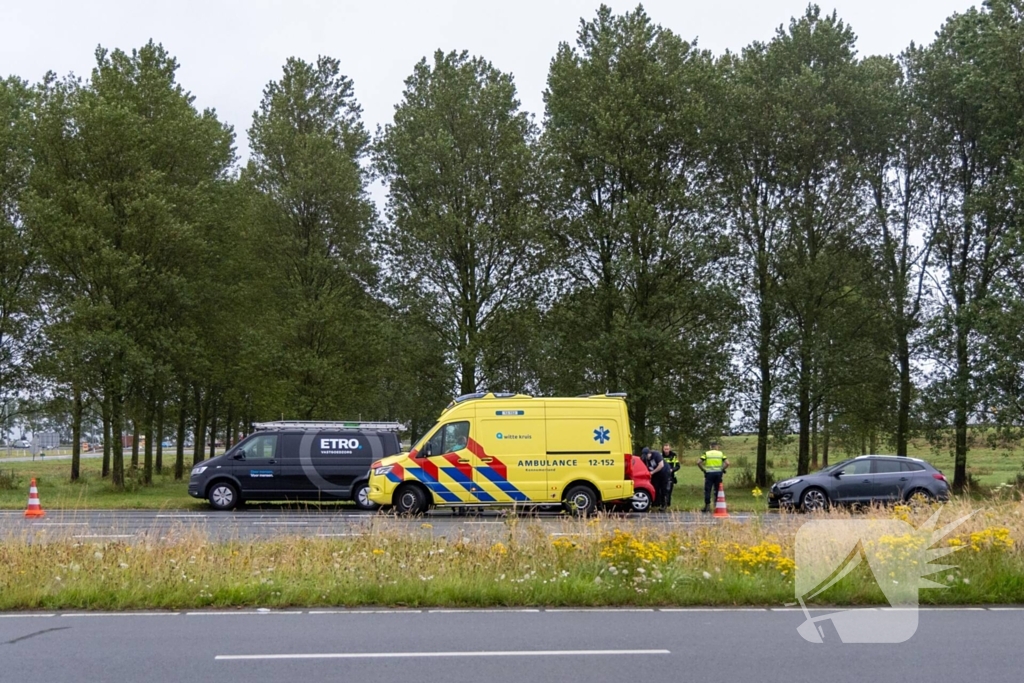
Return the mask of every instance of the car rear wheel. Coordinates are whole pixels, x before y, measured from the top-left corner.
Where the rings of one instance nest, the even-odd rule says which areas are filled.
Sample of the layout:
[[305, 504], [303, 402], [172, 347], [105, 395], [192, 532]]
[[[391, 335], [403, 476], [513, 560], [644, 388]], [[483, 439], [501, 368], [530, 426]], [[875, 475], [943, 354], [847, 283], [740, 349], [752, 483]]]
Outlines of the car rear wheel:
[[630, 510], [634, 512], [643, 513], [650, 511], [652, 502], [650, 494], [645, 489], [637, 489], [634, 494], [630, 502]]
[[828, 498], [824, 491], [820, 488], [812, 487], [804, 491], [801, 496], [800, 501], [802, 510], [806, 512], [811, 512], [825, 510], [828, 506]]
[[372, 511], [377, 509], [380, 506], [369, 499], [370, 487], [369, 482], [362, 482], [357, 485], [353, 496], [353, 500], [359, 509]]
[[584, 485], [577, 485], [572, 487], [565, 493], [564, 504], [567, 510], [571, 513], [578, 516], [588, 516], [594, 513], [597, 508], [599, 501], [595, 491], [588, 486]]
[[911, 505], [925, 505], [934, 501], [936, 496], [926, 489], [919, 488], [912, 491], [906, 496], [906, 502]]
[[208, 495], [209, 501], [212, 507], [218, 510], [232, 510], [238, 503], [238, 493], [236, 487], [228, 482], [217, 482], [211, 488]]
[[394, 498], [394, 507], [399, 514], [406, 515], [415, 515], [424, 513], [427, 509], [428, 505], [425, 492], [419, 486], [411, 485], [405, 485], [396, 492]]

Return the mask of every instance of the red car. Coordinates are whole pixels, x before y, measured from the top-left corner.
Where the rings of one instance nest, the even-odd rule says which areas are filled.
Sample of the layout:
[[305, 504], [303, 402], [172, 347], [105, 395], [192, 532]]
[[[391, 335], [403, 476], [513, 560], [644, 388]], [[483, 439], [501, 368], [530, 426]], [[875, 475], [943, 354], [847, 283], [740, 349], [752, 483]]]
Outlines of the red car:
[[649, 512], [655, 500], [655, 490], [651, 482], [650, 473], [640, 456], [632, 455], [632, 477], [634, 489], [634, 496], [628, 501], [616, 501], [615, 508], [621, 510], [644, 513]]

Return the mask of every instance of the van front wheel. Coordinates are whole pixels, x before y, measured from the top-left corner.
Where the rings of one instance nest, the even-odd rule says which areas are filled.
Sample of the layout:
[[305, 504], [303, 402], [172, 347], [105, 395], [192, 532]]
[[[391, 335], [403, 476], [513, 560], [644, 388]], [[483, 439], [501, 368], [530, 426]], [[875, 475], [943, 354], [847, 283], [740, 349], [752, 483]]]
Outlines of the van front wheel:
[[424, 513], [427, 509], [428, 505], [425, 492], [419, 486], [411, 485], [406, 485], [399, 489], [394, 496], [394, 507], [399, 514], [406, 515], [415, 515]]
[[578, 516], [588, 516], [594, 513], [599, 503], [598, 498], [594, 490], [588, 486], [584, 485], [577, 485], [570, 488], [566, 493], [564, 499], [564, 503], [568, 512]]

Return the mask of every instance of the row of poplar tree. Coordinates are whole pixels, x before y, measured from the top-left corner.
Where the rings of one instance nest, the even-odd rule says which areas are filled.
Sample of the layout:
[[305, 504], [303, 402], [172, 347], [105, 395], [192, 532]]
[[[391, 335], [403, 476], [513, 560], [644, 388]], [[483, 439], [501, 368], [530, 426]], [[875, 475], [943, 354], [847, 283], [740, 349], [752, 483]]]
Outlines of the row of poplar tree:
[[[801, 473], [828, 459], [829, 449], [905, 451], [916, 433], [944, 440], [955, 453], [955, 487], [963, 488], [971, 434], [981, 426], [1013, 427], [1024, 419], [1024, 260], [1021, 194], [1024, 179], [1024, 0], [988, 0], [983, 7], [949, 17], [928, 46], [912, 45], [897, 57], [858, 56], [852, 28], [812, 6], [768, 41], [716, 56], [655, 23], [641, 8], [619, 16], [603, 6], [551, 60], [540, 123], [520, 107], [512, 75], [466, 52], [437, 53], [415, 65], [390, 123], [370, 134], [344, 67], [332, 58], [287, 60], [280, 78], [268, 84], [247, 132], [250, 157], [239, 165], [234, 130], [210, 110], [200, 111], [176, 76], [176, 60], [158, 43], [129, 52], [99, 49], [89, 79], [51, 75], [34, 85], [12, 77], [0, 83], [0, 394], [9, 414], [35, 410], [69, 426], [77, 450], [84, 429], [103, 430], [105, 473], [120, 487], [133, 470], [125, 463], [124, 434], [149, 437], [138, 475], [145, 483], [166, 466], [181, 478], [189, 434], [193, 460], [262, 419], [398, 419], [422, 434], [454, 394], [487, 389], [561, 395], [625, 390], [638, 446], [660, 438], [693, 442], [741, 421], [758, 435], [757, 481], [765, 484], [770, 440], [796, 433]], [[379, 180], [388, 190], [380, 212], [368, 191]], [[176, 441], [173, 462], [163, 463], [162, 436]]]

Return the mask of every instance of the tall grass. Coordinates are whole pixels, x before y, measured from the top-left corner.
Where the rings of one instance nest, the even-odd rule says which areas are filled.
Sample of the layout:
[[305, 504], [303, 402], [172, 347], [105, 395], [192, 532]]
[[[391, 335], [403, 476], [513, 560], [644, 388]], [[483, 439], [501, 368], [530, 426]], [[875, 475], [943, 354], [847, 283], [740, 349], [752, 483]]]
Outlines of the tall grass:
[[[512, 517], [497, 533], [484, 531], [455, 538], [436, 536], [429, 522], [411, 532], [382, 517], [357, 538], [280, 537], [270, 540], [214, 541], [199, 531], [184, 529], [164, 537], [131, 542], [85, 542], [61, 535], [42, 542], [28, 537], [10, 538], [0, 544], [0, 609], [131, 609], [263, 606], [423, 606], [776, 605], [794, 601], [793, 546], [796, 531], [807, 516], [784, 516], [778, 521], [650, 528], [622, 519], [565, 520], [554, 527]], [[949, 588], [922, 591], [922, 604], [1024, 603], [1024, 504], [1009, 503], [978, 513], [954, 535], [964, 549], [946, 560], [959, 566], [934, 578]], [[885, 599], [869, 576], [853, 573], [822, 597], [830, 604], [880, 604]], [[874, 510], [859, 516], [899, 516], [919, 524], [930, 510]], [[942, 518], [954, 518], [967, 511], [964, 503], [946, 508]], [[832, 512], [826, 518], [846, 518], [850, 513]]]

